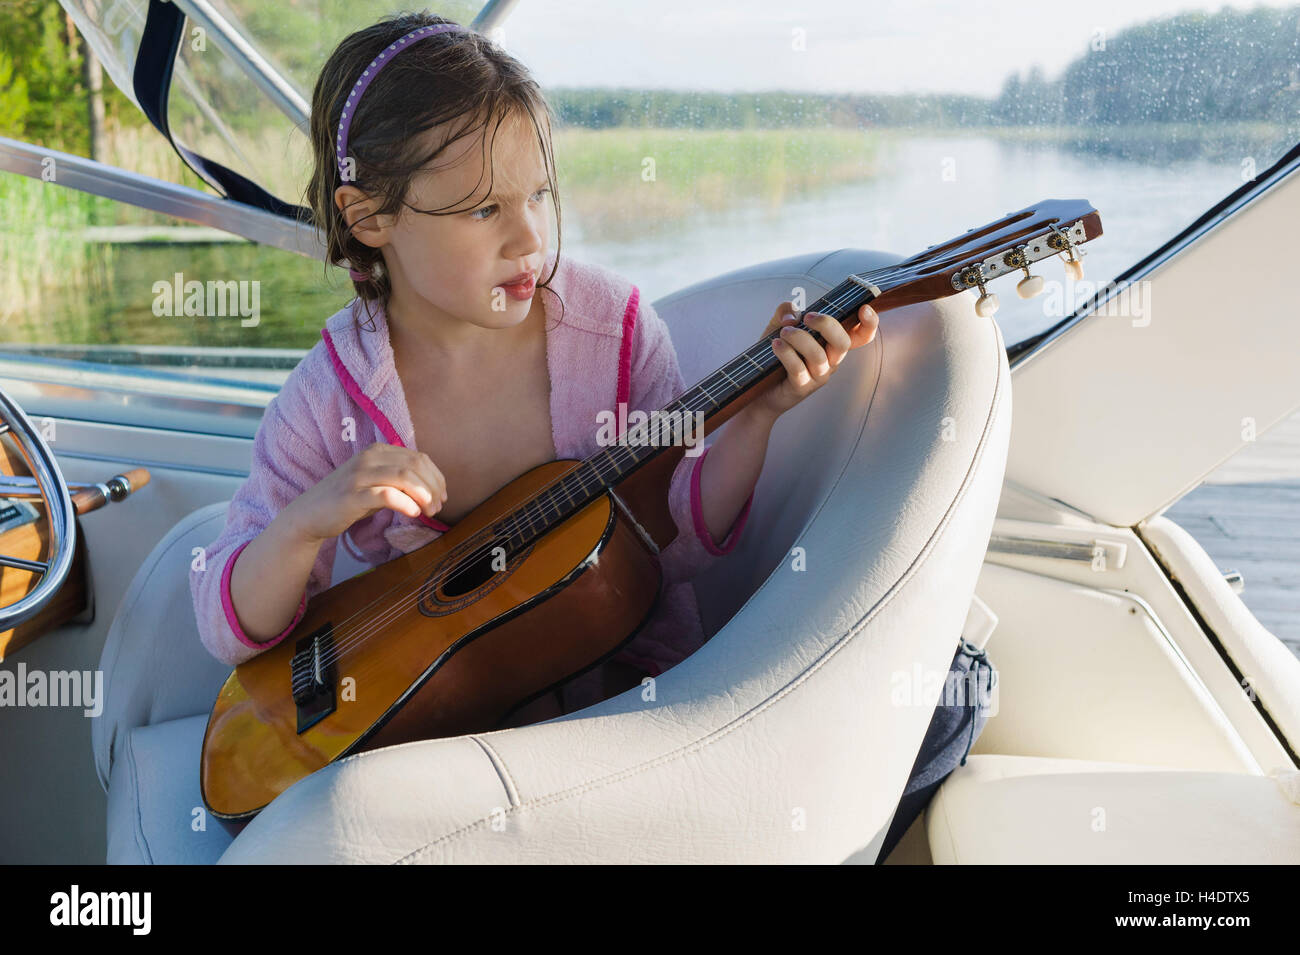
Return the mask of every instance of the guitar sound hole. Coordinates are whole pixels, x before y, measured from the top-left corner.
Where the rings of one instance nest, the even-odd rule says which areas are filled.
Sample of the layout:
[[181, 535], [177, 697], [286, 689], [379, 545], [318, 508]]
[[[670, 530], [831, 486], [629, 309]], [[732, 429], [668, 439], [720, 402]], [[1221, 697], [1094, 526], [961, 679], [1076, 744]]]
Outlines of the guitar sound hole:
[[504, 549], [504, 545], [496, 542], [478, 557], [457, 564], [443, 584], [441, 591], [445, 597], [452, 599], [466, 595], [484, 584], [497, 572], [493, 568], [493, 562], [501, 555], [500, 565], [509, 559], [509, 552], [502, 554], [497, 547]]

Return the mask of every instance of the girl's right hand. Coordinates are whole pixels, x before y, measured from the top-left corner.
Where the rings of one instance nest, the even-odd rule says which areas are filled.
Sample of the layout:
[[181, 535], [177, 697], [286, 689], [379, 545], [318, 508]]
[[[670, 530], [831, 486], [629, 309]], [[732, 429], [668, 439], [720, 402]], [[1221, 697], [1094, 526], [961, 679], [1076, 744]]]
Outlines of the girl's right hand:
[[282, 513], [305, 541], [321, 542], [339, 535], [354, 523], [383, 508], [389, 508], [412, 517], [424, 514], [431, 517], [439, 511], [447, 496], [444, 475], [426, 454], [404, 447], [376, 442], [351, 458], [287, 505]]

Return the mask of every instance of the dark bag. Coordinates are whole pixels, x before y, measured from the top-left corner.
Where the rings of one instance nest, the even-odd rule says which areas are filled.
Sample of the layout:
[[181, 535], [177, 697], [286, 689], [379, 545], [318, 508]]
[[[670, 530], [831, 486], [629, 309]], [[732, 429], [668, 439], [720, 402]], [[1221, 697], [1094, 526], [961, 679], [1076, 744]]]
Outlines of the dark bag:
[[986, 706], [997, 678], [996, 670], [988, 659], [986, 651], [962, 640], [952, 662], [946, 682], [877, 860], [882, 863], [913, 822], [928, 805], [938, 787], [957, 766], [964, 765], [971, 747], [988, 720]]

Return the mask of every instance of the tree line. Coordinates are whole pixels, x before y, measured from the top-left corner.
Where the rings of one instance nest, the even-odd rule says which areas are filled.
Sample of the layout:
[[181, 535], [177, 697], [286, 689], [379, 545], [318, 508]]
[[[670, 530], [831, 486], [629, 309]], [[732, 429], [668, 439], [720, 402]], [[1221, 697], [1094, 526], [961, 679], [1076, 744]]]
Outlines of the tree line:
[[[1214, 124], [1248, 120], [1294, 125], [1300, 118], [1300, 8], [1240, 10], [1225, 8], [1216, 13], [1190, 12], [1138, 24], [1110, 36], [1083, 37], [1080, 53], [1050, 81], [1040, 66], [1009, 74], [996, 97], [940, 93], [898, 95], [780, 91], [730, 93], [610, 88], [547, 89], [548, 98], [562, 123], [595, 129], [629, 127], [738, 129], [813, 127], [869, 128], [915, 126], [938, 128], [978, 125], [1019, 126], [1056, 125], [1088, 127], [1150, 124], [1166, 122]], [[104, 127], [144, 125], [145, 120], [123, 94], [105, 80], [67, 14], [55, 0], [0, 0], [0, 134], [98, 158]]]

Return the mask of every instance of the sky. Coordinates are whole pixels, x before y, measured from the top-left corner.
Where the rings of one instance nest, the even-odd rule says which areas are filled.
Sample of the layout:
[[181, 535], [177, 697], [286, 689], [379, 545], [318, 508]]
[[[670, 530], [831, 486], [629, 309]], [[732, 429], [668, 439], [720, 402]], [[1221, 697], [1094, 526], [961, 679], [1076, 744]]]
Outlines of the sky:
[[1200, 3], [1193, 0], [1092, 0], [1074, 3], [956, 0], [716, 0], [520, 0], [504, 26], [504, 46], [530, 69], [543, 88], [589, 86], [738, 91], [772, 89], [886, 93], [947, 91], [995, 96], [1011, 72], [1025, 73], [1036, 62], [1050, 80], [1094, 42], [1135, 23], [1195, 10], [1214, 12], [1226, 7], [1244, 11], [1262, 6], [1289, 7], [1296, 3]]

